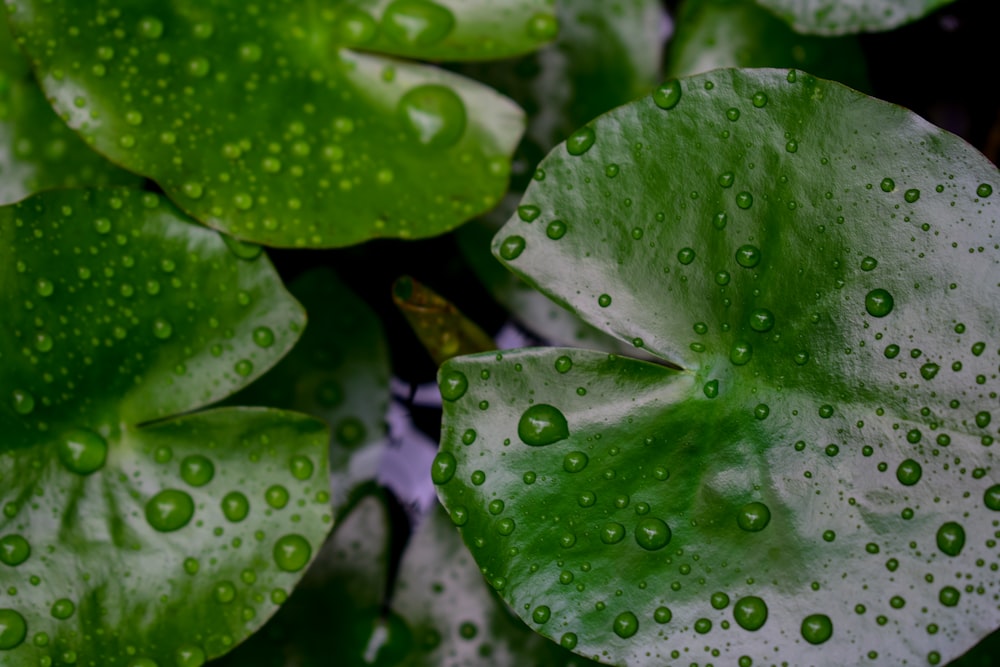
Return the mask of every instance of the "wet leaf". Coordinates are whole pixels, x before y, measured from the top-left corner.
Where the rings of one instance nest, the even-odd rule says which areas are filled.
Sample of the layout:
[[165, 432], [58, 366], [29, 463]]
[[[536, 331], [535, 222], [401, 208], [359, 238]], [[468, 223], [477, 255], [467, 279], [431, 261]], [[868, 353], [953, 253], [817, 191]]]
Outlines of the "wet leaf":
[[724, 67], [796, 67], [821, 77], [835, 80], [860, 90], [870, 89], [866, 69], [866, 60], [857, 38], [852, 36], [832, 38], [799, 34], [753, 0], [687, 0], [682, 6], [677, 19], [676, 31], [671, 41], [667, 74], [673, 77], [696, 74]]
[[524, 125], [519, 108], [486, 87], [443, 70], [386, 56], [382, 52], [420, 57], [498, 57], [522, 52], [549, 40], [556, 25], [545, 0], [523, 0], [498, 10], [489, 2], [395, 0], [391, 3], [330, 1], [305, 5], [287, 0], [262, 4], [175, 2], [143, 3], [97, 9], [73, 3], [54, 8], [41, 0], [11, 0], [10, 20], [58, 113], [89, 142], [114, 161], [155, 180], [179, 206], [204, 223], [243, 239], [276, 246], [340, 247], [383, 236], [414, 238], [439, 234], [494, 206], [506, 187], [511, 155]]
[[940, 7], [950, 4], [954, 0], [755, 0], [762, 6], [772, 11], [799, 32], [810, 34], [837, 35], [852, 33], [885, 31], [918, 19]]
[[115, 166], [89, 148], [52, 110], [31, 74], [27, 63], [15, 46], [6, 26], [0, 26], [0, 205], [15, 202], [34, 192], [56, 187], [119, 185], [140, 185], [142, 179]]
[[393, 286], [393, 301], [400, 310], [437, 366], [453, 356], [493, 350], [496, 346], [492, 339], [477, 325], [460, 312], [457, 307], [423, 284], [407, 275], [396, 280]]
[[[548, 349], [458, 358], [443, 365], [439, 379], [445, 407], [442, 447], [431, 470], [440, 494], [487, 578], [530, 626], [555, 640], [573, 632], [578, 653], [615, 664], [656, 665], [707, 651], [723, 663], [838, 665], [936, 663], [956, 658], [997, 626], [994, 529], [1000, 482], [994, 467], [998, 332], [997, 169], [967, 145], [903, 109], [794, 71], [721, 70], [665, 84], [648, 98], [620, 108], [574, 134], [541, 164], [548, 177], [530, 187], [522, 203], [540, 209], [532, 223], [514, 216], [493, 242], [498, 256], [519, 235], [524, 247], [504, 263], [588, 321], [681, 367], [682, 371], [596, 352]], [[556, 240], [545, 231], [558, 219], [567, 231]], [[613, 181], [603, 173], [611, 161], [623, 166]]]
[[388, 511], [383, 493], [376, 491], [362, 497], [337, 526], [305, 576], [284, 606], [256, 635], [215, 664], [221, 667], [231, 665], [245, 667], [317, 667], [330, 665], [332, 655], [338, 667], [397, 665], [410, 648], [410, 632], [398, 616], [383, 614], [388, 572], [391, 534]]
[[306, 310], [310, 322], [293, 350], [273, 368], [252, 384], [227, 400], [227, 404], [268, 406], [302, 412], [327, 422], [331, 430], [330, 455], [332, 502], [337, 514], [346, 508], [353, 492], [374, 478], [384, 450], [385, 423], [390, 397], [389, 384], [390, 368], [387, 344], [379, 318], [365, 302], [342, 283], [331, 270], [322, 268], [309, 271], [290, 284], [290, 291]]
[[0, 571], [9, 596], [0, 603], [0, 658], [7, 664], [97, 664], [113, 666], [160, 664], [197, 665], [230, 649], [264, 622], [284, 600], [330, 528], [325, 425], [311, 418], [277, 410], [235, 408], [189, 413], [241, 387], [277, 361], [294, 344], [304, 322], [302, 311], [283, 289], [268, 259], [243, 260], [234, 255], [217, 233], [195, 224], [155, 194], [119, 188], [42, 193], [0, 210], [0, 303], [8, 318], [0, 337], [0, 545]]
[[438, 506], [426, 519], [410, 542], [404, 555], [391, 606], [410, 626], [413, 636], [412, 650], [404, 665], [436, 667], [474, 667], [487, 664], [493, 667], [520, 667], [524, 665], [569, 666], [595, 664], [537, 635], [524, 625], [489, 588], [472, 557], [462, 543], [445, 511]]

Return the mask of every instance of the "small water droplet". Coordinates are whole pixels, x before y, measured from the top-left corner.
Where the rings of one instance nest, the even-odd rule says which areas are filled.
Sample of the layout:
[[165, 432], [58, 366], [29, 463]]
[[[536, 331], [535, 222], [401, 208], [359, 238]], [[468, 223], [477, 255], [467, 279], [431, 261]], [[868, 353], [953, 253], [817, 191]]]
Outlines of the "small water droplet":
[[984, 198], [990, 197], [993, 191], [991, 184], [982, 183], [978, 186], [976, 191], [978, 196]]
[[615, 619], [613, 623], [613, 630], [616, 635], [624, 639], [630, 638], [638, 632], [639, 624], [638, 620], [635, 614], [630, 611], [626, 611], [619, 614]]
[[549, 445], [569, 437], [568, 425], [565, 417], [561, 411], [553, 406], [546, 404], [539, 404], [529, 407], [522, 415], [518, 424], [518, 435], [522, 442], [531, 446], [542, 446]]
[[717, 610], [725, 609], [729, 604], [730, 600], [729, 596], [723, 592], [717, 592], [712, 594], [710, 601], [712, 607]]
[[768, 617], [768, 608], [765, 602], [760, 598], [756, 596], [748, 596], [738, 600], [733, 607], [733, 617], [737, 624], [744, 629], [750, 631], [755, 631], [763, 627]]
[[551, 615], [550, 607], [543, 605], [539, 605], [532, 611], [532, 618], [536, 624], [543, 624], [547, 622]]
[[703, 385], [703, 392], [707, 398], [714, 398], [718, 396], [719, 386], [719, 380], [711, 380]]
[[367, 44], [375, 38], [378, 28], [376, 21], [367, 13], [359, 9], [349, 8], [341, 12], [337, 19], [336, 30], [343, 43], [350, 46], [358, 46]]
[[159, 18], [151, 16], [146, 16], [139, 21], [138, 28], [138, 33], [142, 38], [153, 40], [160, 38], [163, 34], [164, 28], [163, 22]]
[[736, 199], [736, 203], [739, 208], [744, 210], [748, 209], [752, 206], [753, 202], [753, 197], [751, 193], [744, 191], [737, 194]]
[[895, 184], [892, 178], [885, 178], [880, 182], [880, 187], [882, 191], [887, 193], [893, 191], [895, 188]]
[[249, 512], [249, 502], [246, 496], [242, 493], [238, 491], [234, 491], [227, 494], [221, 501], [221, 505], [224, 516], [231, 522], [239, 522], [246, 518]]
[[272, 346], [275, 340], [274, 332], [269, 327], [261, 326], [254, 329], [252, 336], [255, 344], [262, 348], [268, 348]]
[[593, 129], [589, 126], [585, 126], [572, 133], [566, 140], [566, 149], [569, 154], [573, 156], [580, 156], [587, 152], [593, 145], [596, 139], [596, 135]]
[[958, 556], [964, 546], [966, 538], [965, 532], [963, 526], [955, 522], [945, 522], [938, 530], [936, 536], [937, 545], [941, 552], [953, 557]]
[[310, 560], [312, 553], [311, 544], [302, 536], [294, 533], [283, 536], [276, 541], [273, 551], [274, 561], [280, 569], [289, 572], [297, 572], [303, 569]]
[[746, 243], [738, 248], [735, 255], [737, 263], [744, 268], [752, 268], [757, 266], [761, 259], [761, 250], [755, 246]]
[[71, 617], [75, 612], [76, 606], [70, 599], [62, 598], [54, 602], [51, 608], [50, 612], [53, 617], [59, 620], [65, 620]]
[[580, 472], [586, 468], [589, 462], [589, 458], [586, 453], [579, 451], [569, 452], [564, 458], [563, 465], [564, 470], [571, 473], [576, 473]]
[[539, 217], [541, 211], [538, 206], [530, 205], [522, 205], [517, 208], [517, 212], [520, 219], [525, 222], [532, 222]]
[[603, 309], [611, 305], [612, 299], [610, 295], [606, 294], [600, 294], [598, 299], [598, 303]]
[[546, 235], [553, 240], [559, 240], [566, 234], [567, 228], [566, 223], [561, 220], [554, 220], [549, 223], [546, 229]]
[[775, 321], [774, 315], [770, 310], [762, 308], [751, 310], [749, 321], [751, 329], [758, 332], [765, 332], [769, 331], [773, 328]]
[[654, 517], [645, 517], [636, 523], [635, 534], [635, 538], [638, 545], [644, 549], [650, 551], [658, 550], [666, 546], [671, 541], [672, 533], [668, 525], [663, 521]]
[[145, 517], [150, 526], [161, 532], [171, 532], [181, 529], [189, 523], [194, 513], [194, 502], [190, 495], [183, 491], [175, 489], [166, 489], [153, 496], [147, 503], [145, 507]]
[[510, 261], [515, 259], [521, 255], [526, 245], [525, 239], [518, 235], [512, 235], [504, 239], [500, 245], [499, 252], [500, 257], [505, 260]]
[[940, 365], [930, 362], [929, 362], [922, 365], [920, 369], [920, 373], [923, 378], [928, 381], [934, 378], [938, 373], [940, 369]]
[[753, 353], [753, 349], [750, 343], [745, 341], [737, 341], [731, 346], [729, 355], [732, 365], [741, 366], [747, 364], [751, 360]]
[[439, 382], [439, 389], [443, 399], [449, 401], [455, 401], [460, 399], [466, 392], [468, 388], [468, 382], [466, 377], [461, 371], [448, 371], [442, 373]]
[[815, 645], [821, 644], [830, 639], [833, 633], [833, 625], [831, 619], [824, 614], [812, 614], [803, 619], [801, 627], [801, 633], [803, 638], [808, 642]]
[[984, 503], [989, 510], [996, 511], [1000, 511], [1000, 484], [996, 484], [987, 489], [984, 493]]
[[908, 203], [914, 203], [919, 199], [920, 195], [920, 191], [917, 189], [908, 189], [904, 194], [904, 200]]
[[397, 114], [407, 132], [422, 145], [437, 149], [446, 148], [458, 143], [465, 131], [467, 120], [466, 108], [461, 98], [451, 89], [445, 86], [436, 84], [425, 84], [411, 89], [400, 98], [397, 107]]
[[572, 361], [570, 357], [564, 355], [557, 358], [554, 363], [554, 367], [560, 374], [564, 374], [568, 372], [572, 369]]
[[695, 257], [695, 252], [692, 248], [686, 247], [680, 250], [677, 255], [678, 261], [683, 265], [689, 265], [694, 261]]
[[437, 44], [450, 34], [455, 24], [454, 15], [445, 7], [428, 0], [395, 0], [387, 6], [382, 16], [382, 33], [391, 41], [406, 47], [423, 47]]
[[942, 605], [949, 607], [953, 607], [957, 605], [961, 596], [959, 591], [955, 588], [951, 586], [944, 586], [939, 593], [939, 600]]
[[83, 429], [75, 429], [64, 434], [57, 445], [56, 452], [60, 461], [69, 471], [81, 475], [90, 475], [104, 466], [108, 452], [108, 445], [104, 438], [94, 432]]
[[874, 317], [885, 317], [893, 310], [894, 304], [894, 300], [891, 294], [885, 289], [878, 288], [871, 291], [866, 295], [865, 303], [867, 312]]
[[753, 95], [752, 100], [753, 105], [757, 108], [761, 108], [765, 107], [768, 101], [768, 96], [763, 92], [758, 92]]
[[214, 476], [214, 465], [207, 457], [200, 455], [189, 455], [184, 458], [181, 463], [180, 472], [182, 479], [188, 484], [194, 487], [198, 487], [203, 486], [211, 481]]

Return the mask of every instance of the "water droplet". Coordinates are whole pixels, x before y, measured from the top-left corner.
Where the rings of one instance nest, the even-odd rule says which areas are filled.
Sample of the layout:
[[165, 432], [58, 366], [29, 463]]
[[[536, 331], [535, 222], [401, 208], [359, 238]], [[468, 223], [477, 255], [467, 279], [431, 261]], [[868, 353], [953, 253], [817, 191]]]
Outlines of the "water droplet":
[[[721, 174], [717, 179], [720, 186], [724, 188], [728, 188], [732, 186], [735, 180], [735, 176], [733, 172], [728, 171]], [[719, 213], [716, 217], [720, 216], [725, 217], [725, 213]]]
[[917, 189], [908, 189], [904, 194], [904, 200], [908, 203], [914, 203], [919, 199], [920, 195], [920, 191]]
[[802, 637], [808, 642], [815, 645], [821, 644], [829, 640], [833, 633], [833, 625], [831, 619], [824, 614], [815, 614], [807, 616], [802, 622], [801, 629]]
[[284, 486], [275, 484], [267, 488], [265, 492], [265, 500], [269, 506], [275, 509], [281, 509], [285, 507], [289, 500], [289, 494], [287, 490]]
[[1000, 511], [1000, 484], [992, 486], [984, 492], [984, 503], [988, 509], [995, 511]]
[[14, 390], [12, 393], [12, 403], [14, 411], [18, 414], [23, 415], [28, 415], [35, 409], [35, 400], [32, 394], [23, 390]]
[[552, 614], [549, 607], [544, 605], [540, 605], [533, 610], [532, 618], [536, 624], [543, 624], [547, 622]]
[[768, 616], [768, 609], [766, 604], [761, 598], [754, 596], [748, 596], [738, 600], [733, 607], [733, 617], [737, 624], [744, 629], [750, 631], [755, 631], [764, 626]]
[[748, 209], [752, 206], [753, 202], [753, 197], [751, 193], [744, 191], [737, 194], [736, 199], [736, 203], [739, 208], [744, 210]]
[[959, 524], [955, 522], [945, 522], [938, 530], [936, 536], [937, 545], [941, 552], [953, 557], [958, 556], [964, 546], [966, 538], [964, 528]]
[[450, 481], [454, 476], [457, 469], [457, 462], [454, 456], [449, 452], [439, 452], [435, 457], [432, 464], [431, 477], [434, 484], [441, 485]]
[[676, 80], [668, 80], [659, 86], [653, 93], [653, 100], [657, 107], [664, 110], [669, 110], [674, 108], [680, 101], [682, 94], [682, 87], [680, 82]]
[[583, 470], [587, 467], [589, 460], [587, 454], [581, 451], [569, 452], [564, 458], [563, 465], [564, 470], [571, 473], [577, 473]]
[[531, 446], [542, 446], [549, 445], [569, 437], [568, 425], [565, 417], [562, 412], [553, 406], [546, 404], [539, 404], [529, 407], [522, 415], [518, 424], [518, 435], [522, 442]]
[[727, 285], [730, 281], [731, 277], [729, 272], [723, 270], [716, 273], [714, 278], [717, 285], [723, 286]]
[[246, 518], [249, 512], [249, 502], [246, 496], [242, 493], [238, 491], [234, 491], [227, 494], [221, 501], [221, 505], [224, 516], [231, 522], [239, 522]]
[[29, 543], [22, 535], [12, 534], [0, 538], [0, 562], [8, 566], [15, 567], [26, 561], [29, 557], [31, 553], [31, 548]]
[[920, 373], [923, 378], [928, 381], [934, 378], [940, 370], [940, 365], [929, 362], [922, 365], [920, 369]]
[[575, 156], [580, 156], [587, 152], [593, 145], [596, 139], [596, 135], [593, 129], [588, 126], [584, 126], [576, 131], [567, 138], [566, 143], [566, 149], [569, 154]]
[[54, 291], [54, 284], [50, 280], [43, 278], [39, 278], [36, 283], [36, 291], [40, 297], [48, 297], [52, 295]]
[[175, 650], [174, 656], [176, 667], [202, 667], [208, 659], [203, 649], [197, 646], [189, 644], [183, 644]]
[[557, 358], [554, 363], [554, 367], [560, 374], [564, 374], [570, 371], [572, 367], [572, 361], [570, 357], [564, 355]]
[[23, 642], [27, 635], [27, 625], [23, 616], [18, 612], [12, 609], [6, 608], [0, 608], [0, 650], [9, 650], [18, 646]]
[[615, 634], [624, 639], [630, 638], [638, 632], [639, 624], [638, 620], [635, 614], [630, 611], [626, 611], [619, 614], [615, 619], [613, 625], [613, 630]]
[[56, 601], [52, 606], [50, 612], [53, 617], [59, 620], [65, 620], [71, 617], [75, 612], [75, 605], [70, 599], [62, 598]]
[[695, 621], [694, 628], [697, 633], [701, 634], [705, 634], [711, 631], [712, 625], [711, 619], [704, 618], [700, 618]]
[[280, 569], [289, 572], [297, 572], [304, 568], [311, 558], [312, 552], [309, 542], [299, 534], [288, 534], [278, 539], [274, 546], [273, 553], [274, 561]]
[[864, 258], [861, 263], [861, 269], [864, 271], [869, 271], [873, 270], [877, 267], [878, 263], [876, 259], [870, 256]]
[[180, 470], [181, 477], [188, 484], [194, 487], [198, 487], [203, 486], [211, 481], [214, 476], [214, 465], [208, 458], [201, 455], [189, 455], [182, 460]]
[[975, 421], [976, 425], [980, 428], [987, 428], [991, 422], [991, 413], [984, 411], [980, 411], [975, 416]]
[[375, 38], [378, 28], [376, 21], [367, 13], [359, 9], [349, 8], [341, 12], [337, 19], [336, 30], [343, 43], [350, 46], [359, 46], [369, 43]]
[[157, 339], [164, 340], [169, 339], [173, 332], [172, 324], [168, 321], [162, 318], [156, 318], [153, 323], [152, 332]]
[[397, 114], [407, 132], [421, 144], [428, 147], [437, 149], [450, 147], [458, 142], [465, 132], [467, 117], [466, 107], [461, 99], [451, 88], [433, 83], [414, 87], [400, 98], [397, 108]]
[[539, 217], [541, 211], [539, 207], [532, 205], [522, 205], [517, 208], [517, 212], [520, 219], [525, 222], [532, 222]]
[[215, 585], [213, 592], [213, 596], [218, 603], [227, 604], [234, 600], [237, 592], [234, 584], [228, 581], [222, 581]]
[[626, 532], [625, 527], [621, 524], [617, 522], [608, 522], [602, 527], [600, 533], [600, 538], [603, 543], [610, 545], [619, 543], [624, 539]]
[[546, 229], [546, 235], [553, 240], [559, 240], [564, 236], [567, 230], [567, 224], [561, 220], [554, 220], [549, 223]]
[[880, 187], [882, 191], [887, 193], [893, 191], [895, 188], [895, 184], [892, 178], [885, 178], [880, 182]]
[[893, 310], [894, 304], [894, 300], [891, 294], [885, 289], [878, 288], [871, 291], [866, 296], [865, 303], [867, 312], [874, 317], [885, 317]]
[[455, 18], [447, 8], [427, 0], [394, 0], [385, 10], [382, 16], [382, 32], [391, 42], [408, 47], [422, 47], [437, 44], [450, 34], [455, 24]]
[[439, 389], [443, 399], [449, 401], [455, 401], [461, 398], [466, 392], [468, 388], [468, 382], [466, 377], [461, 371], [448, 371], [442, 373], [439, 382]]
[[273, 331], [268, 327], [262, 326], [254, 329], [252, 336], [255, 344], [262, 348], [268, 348], [273, 345], [275, 338]]
[[694, 261], [695, 257], [695, 252], [692, 248], [686, 247], [680, 250], [677, 255], [678, 260], [681, 264], [685, 265], [689, 265]]
[[710, 398], [714, 398], [718, 396], [719, 386], [719, 380], [711, 380], [703, 385], [703, 391], [706, 397]]
[[514, 520], [510, 518], [505, 518], [498, 521], [496, 527], [497, 533], [503, 536], [508, 536], [512, 534], [516, 527]]
[[658, 550], [664, 547], [670, 542], [672, 535], [671, 531], [668, 525], [660, 519], [652, 517], [645, 517], [636, 524], [635, 533], [635, 537], [637, 544], [644, 549], [650, 551]]
[[241, 359], [234, 365], [234, 369], [237, 374], [243, 377], [249, 377], [253, 372], [254, 367], [252, 361], [245, 359]]
[[737, 341], [731, 347], [729, 356], [731, 361], [734, 365], [741, 366], [746, 364], [751, 360], [753, 353], [753, 349], [750, 343], [743, 341]]
[[611, 296], [607, 294], [600, 294], [598, 300], [598, 305], [605, 308], [611, 305], [612, 300]]
[[188, 524], [194, 515], [194, 502], [190, 495], [183, 491], [174, 489], [166, 489], [153, 496], [147, 503], [145, 507], [145, 514], [147, 522], [156, 530], [162, 532], [170, 532], [178, 530]]
[[771, 518], [771, 514], [769, 509], [764, 503], [758, 502], [751, 502], [742, 506], [737, 514], [737, 523], [742, 530], [750, 532], [756, 532], [764, 529], [768, 524]]
[[159, 18], [151, 16], [146, 16], [139, 21], [138, 28], [138, 34], [145, 39], [155, 40], [162, 36], [164, 28], [163, 22]]
[[737, 263], [744, 268], [752, 268], [757, 266], [761, 259], [761, 251], [755, 246], [749, 244], [745, 244], [738, 248], [735, 255]]
[[761, 108], [765, 107], [768, 101], [768, 96], [763, 92], [758, 92], [753, 95], [752, 100], [753, 105], [757, 108]]
[[896, 473], [897, 478], [902, 485], [909, 486], [915, 485], [920, 479], [922, 475], [922, 466], [916, 461], [912, 459], [907, 459], [899, 464]]
[[984, 198], [991, 196], [993, 190], [990, 184], [983, 183], [978, 186], [976, 191], [978, 196]]
[[568, 650], [572, 650], [576, 647], [578, 639], [576, 633], [568, 632], [563, 634], [560, 640], [560, 645], [564, 648]]
[[545, 41], [553, 39], [557, 36], [559, 29], [559, 25], [555, 15], [539, 13], [532, 16], [527, 23], [527, 31], [529, 35], [535, 39]]
[[751, 311], [749, 321], [751, 329], [758, 332], [765, 332], [769, 331], [773, 328], [775, 321], [773, 313], [767, 309], [759, 308]]
[[717, 610], [725, 609], [729, 605], [730, 599], [726, 593], [722, 592], [715, 592], [710, 599], [710, 603], [713, 608]]
[[949, 607], [953, 607], [957, 605], [960, 599], [960, 592], [955, 588], [951, 586], [944, 586], [939, 593], [939, 600], [942, 605]]
[[63, 435], [58, 444], [56, 450], [59, 460], [69, 471], [81, 475], [89, 475], [103, 467], [107, 458], [108, 446], [103, 437], [91, 431], [83, 429], [74, 429]]
[[513, 260], [520, 256], [524, 249], [526, 244], [525, 239], [518, 235], [512, 235], [504, 239], [501, 244], [499, 250], [499, 254], [502, 259], [509, 261]]

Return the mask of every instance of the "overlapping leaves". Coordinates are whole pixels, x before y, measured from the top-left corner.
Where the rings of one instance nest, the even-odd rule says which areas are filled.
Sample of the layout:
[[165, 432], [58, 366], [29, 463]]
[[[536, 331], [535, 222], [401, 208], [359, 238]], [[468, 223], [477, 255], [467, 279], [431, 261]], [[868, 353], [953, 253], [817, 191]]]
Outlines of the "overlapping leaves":
[[680, 370], [599, 353], [560, 349], [518, 351], [453, 359], [440, 372], [446, 424], [433, 474], [454, 523], [493, 586], [532, 627], [584, 655], [614, 664], [657, 665], [673, 660], [830, 665], [913, 662], [935, 664], [958, 656], [997, 625], [995, 512], [1000, 509], [1000, 481], [994, 469], [1000, 265], [995, 191], [1000, 187], [995, 167], [961, 141], [903, 110], [798, 72], [722, 70], [674, 82], [581, 128], [540, 165], [546, 176], [529, 187], [518, 213], [495, 238], [494, 251], [514, 271], [596, 326], [678, 366]]

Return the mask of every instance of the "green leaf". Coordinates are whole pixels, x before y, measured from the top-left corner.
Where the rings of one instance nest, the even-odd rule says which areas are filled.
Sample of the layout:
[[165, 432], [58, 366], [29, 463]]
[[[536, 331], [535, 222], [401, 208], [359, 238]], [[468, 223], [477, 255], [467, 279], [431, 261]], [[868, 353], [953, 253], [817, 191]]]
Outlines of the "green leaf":
[[12, 203], [30, 194], [44, 189], [85, 185], [140, 185], [142, 179], [115, 166], [93, 151], [54, 114], [30, 72], [27, 63], [15, 46], [6, 26], [0, 26], [0, 205]]
[[[432, 472], [440, 494], [487, 578], [526, 622], [554, 640], [573, 632], [578, 653], [616, 664], [655, 665], [708, 651], [722, 663], [868, 665], [870, 652], [888, 664], [948, 662], [1000, 624], [994, 600], [995, 526], [1000, 480], [995, 467], [998, 324], [997, 169], [969, 146], [902, 109], [794, 71], [721, 70], [665, 84], [651, 96], [601, 117], [556, 149], [541, 165], [548, 176], [528, 189], [523, 203], [541, 211], [532, 223], [515, 216], [495, 238], [494, 253], [522, 236], [524, 250], [505, 259], [509, 267], [595, 325], [682, 367], [681, 371], [593, 352], [549, 349], [459, 358], [446, 363], [439, 374], [446, 410], [441, 449]], [[558, 241], [546, 234], [555, 219], [567, 225]], [[545, 624], [531, 620], [542, 606], [549, 608]], [[610, 163], [622, 166], [613, 180], [604, 174]]]
[[413, 648], [404, 664], [412, 666], [451, 667], [485, 665], [496, 667], [596, 665], [534, 633], [512, 614], [484, 581], [475, 561], [464, 546], [446, 512], [437, 506], [424, 521], [408, 546], [404, 555], [392, 600], [392, 609], [405, 619], [413, 632]]
[[838, 35], [851, 33], [887, 31], [917, 19], [943, 6], [950, 4], [954, 0], [755, 0], [762, 6], [770, 10], [796, 30], [805, 34]]
[[391, 374], [387, 344], [379, 318], [364, 301], [344, 285], [329, 268], [310, 270], [290, 284], [289, 290], [309, 313], [309, 323], [294, 349], [273, 368], [248, 387], [229, 398], [225, 403], [233, 405], [260, 405], [303, 412], [326, 422], [331, 429], [330, 457], [332, 504], [338, 514], [346, 508], [353, 494], [364, 483], [374, 479], [384, 449], [385, 421], [390, 399], [389, 380]]
[[[505, 189], [511, 155], [522, 130], [522, 114], [516, 106], [482, 85], [438, 69], [348, 47], [380, 50], [395, 33], [398, 46], [388, 51], [423, 57], [468, 57], [472, 43], [477, 57], [508, 56], [546, 41], [554, 21], [544, 0], [519, 0], [513, 8], [496, 10], [486, 1], [395, 0], [390, 3], [330, 1], [305, 5], [290, 0], [251, 5], [190, 2], [140, 3], [97, 10], [74, 3], [54, 7], [41, 0], [11, 0], [10, 20], [58, 113], [89, 142], [114, 161], [155, 180], [180, 207], [208, 225], [244, 239], [277, 246], [339, 247], [382, 236], [413, 238], [439, 234], [494, 206]], [[381, 24], [364, 11], [368, 4], [382, 8]], [[545, 31], [529, 34], [530, 25]]]
[[213, 665], [256, 667], [317, 667], [331, 664], [331, 656], [336, 656], [336, 665], [345, 667], [399, 664], [399, 660], [410, 648], [410, 631], [397, 616], [382, 613], [386, 591], [391, 532], [385, 496], [376, 491], [363, 496], [337, 526], [305, 576], [284, 606], [255, 636]]
[[6, 665], [65, 663], [144, 666], [152, 663], [191, 666], [223, 653], [254, 631], [282, 602], [328, 531], [330, 522], [325, 425], [308, 417], [274, 410], [234, 408], [182, 415], [225, 396], [268, 368], [295, 342], [305, 317], [287, 294], [266, 257], [243, 261], [234, 255], [217, 233], [195, 224], [155, 194], [121, 189], [44, 192], [0, 211], [0, 308], [8, 317], [0, 339], [0, 504], [0, 566], [8, 596], [0, 605], [0, 655]]
[[673, 77], [696, 74], [724, 67], [796, 67], [821, 77], [835, 80], [860, 90], [870, 89], [866, 71], [866, 60], [858, 39], [852, 36], [833, 38], [803, 35], [795, 32], [785, 23], [757, 5], [753, 0], [687, 0], [682, 6], [677, 19], [676, 31], [671, 41], [667, 74]]

